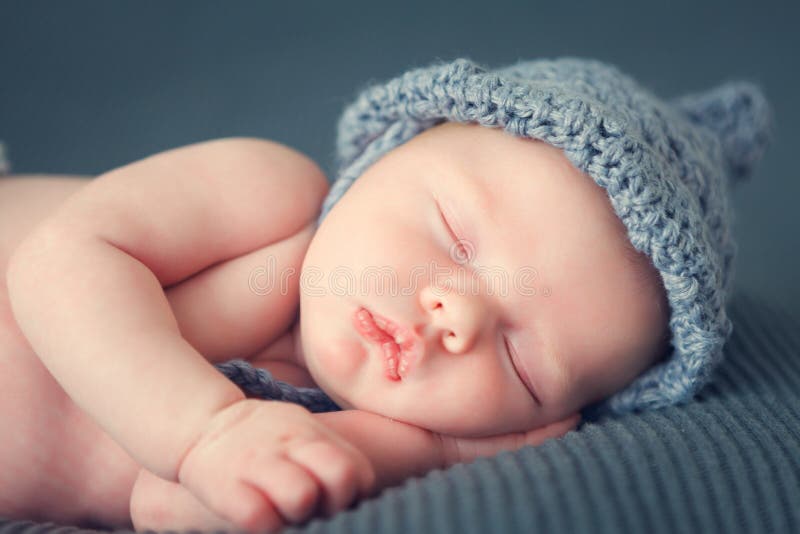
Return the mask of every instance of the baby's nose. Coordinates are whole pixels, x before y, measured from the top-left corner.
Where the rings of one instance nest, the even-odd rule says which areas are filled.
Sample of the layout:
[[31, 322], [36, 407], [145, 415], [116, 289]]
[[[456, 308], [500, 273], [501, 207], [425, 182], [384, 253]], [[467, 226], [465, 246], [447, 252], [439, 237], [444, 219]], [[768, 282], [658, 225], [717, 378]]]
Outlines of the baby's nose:
[[432, 341], [439, 343], [449, 352], [456, 354], [467, 352], [475, 343], [480, 333], [482, 324], [484, 323], [486, 311], [479, 295], [462, 295], [452, 291], [445, 291], [440, 288], [426, 287], [420, 293], [420, 299], [423, 309], [427, 312], [429, 331], [424, 337], [433, 337]]

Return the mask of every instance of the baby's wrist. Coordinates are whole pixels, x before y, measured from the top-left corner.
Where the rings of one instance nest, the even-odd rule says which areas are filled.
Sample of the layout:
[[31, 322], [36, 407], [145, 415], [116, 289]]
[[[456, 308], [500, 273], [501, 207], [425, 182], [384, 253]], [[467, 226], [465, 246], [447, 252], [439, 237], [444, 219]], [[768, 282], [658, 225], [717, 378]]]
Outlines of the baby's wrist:
[[186, 459], [199, 444], [215, 438], [221, 434], [235, 422], [244, 418], [251, 408], [253, 402], [259, 402], [252, 399], [247, 399], [241, 391], [237, 389], [238, 394], [220, 403], [220, 407], [204, 418], [200, 424], [195, 426], [190, 439], [182, 445], [176, 461], [164, 472], [151, 471], [168, 481], [179, 482], [181, 470], [185, 463]]

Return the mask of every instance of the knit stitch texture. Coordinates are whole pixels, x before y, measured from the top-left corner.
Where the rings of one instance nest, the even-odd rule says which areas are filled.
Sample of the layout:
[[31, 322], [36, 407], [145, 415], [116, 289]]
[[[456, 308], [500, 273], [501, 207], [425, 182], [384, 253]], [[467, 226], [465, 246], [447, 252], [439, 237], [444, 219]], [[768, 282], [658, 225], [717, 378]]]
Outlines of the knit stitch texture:
[[337, 152], [339, 170], [318, 219], [319, 225], [355, 180], [383, 155], [423, 131], [447, 120], [503, 129], [516, 136], [542, 140], [562, 150], [570, 162], [604, 188], [634, 247], [648, 255], [661, 277], [670, 306], [671, 351], [667, 358], [644, 372], [629, 385], [593, 407], [595, 414], [651, 409], [689, 401], [710, 380], [723, 355], [723, 346], [733, 330], [725, 308], [731, 292], [736, 245], [731, 233], [732, 214], [728, 190], [731, 184], [747, 178], [766, 149], [772, 130], [772, 110], [758, 85], [745, 81], [731, 81], [711, 89], [669, 101], [661, 100], [615, 67], [594, 60], [567, 58], [523, 61], [493, 71], [464, 58], [413, 69], [384, 83], [369, 86], [345, 109], [338, 125]]
[[310, 411], [316, 413], [320, 412], [339, 411], [340, 407], [334, 402], [319, 388], [298, 387], [276, 379], [267, 370], [253, 367], [250, 363], [240, 359], [236, 359], [214, 365], [216, 368], [239, 387], [247, 396], [289, 402], [304, 406]]

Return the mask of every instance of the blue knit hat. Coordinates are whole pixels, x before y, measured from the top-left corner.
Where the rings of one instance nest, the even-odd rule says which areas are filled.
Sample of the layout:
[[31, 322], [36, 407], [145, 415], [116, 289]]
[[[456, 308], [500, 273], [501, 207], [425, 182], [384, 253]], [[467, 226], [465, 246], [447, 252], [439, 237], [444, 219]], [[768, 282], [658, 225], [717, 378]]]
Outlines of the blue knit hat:
[[592, 177], [606, 192], [634, 247], [648, 255], [661, 276], [670, 306], [671, 351], [668, 358], [648, 369], [622, 390], [597, 404], [595, 413], [620, 413], [687, 402], [710, 380], [713, 369], [720, 363], [724, 344], [733, 330], [725, 308], [731, 289], [736, 246], [731, 236], [732, 216], [728, 186], [749, 176], [766, 147], [772, 131], [772, 112], [761, 90], [750, 82], [728, 82], [711, 90], [664, 102], [612, 66], [594, 60], [565, 58], [525, 61], [491, 71], [465, 58], [411, 70], [389, 82], [368, 87], [345, 109], [338, 125], [337, 151], [339, 171], [321, 210], [318, 225], [351, 185], [375, 160], [425, 130], [448, 120], [500, 128], [516, 136], [542, 140], [562, 150], [575, 167]]

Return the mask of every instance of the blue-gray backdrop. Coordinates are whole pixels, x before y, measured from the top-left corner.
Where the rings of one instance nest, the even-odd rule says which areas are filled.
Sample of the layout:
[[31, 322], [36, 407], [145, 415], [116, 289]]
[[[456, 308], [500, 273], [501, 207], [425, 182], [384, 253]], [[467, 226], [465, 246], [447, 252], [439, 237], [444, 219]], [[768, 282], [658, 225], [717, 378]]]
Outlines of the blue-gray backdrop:
[[738, 240], [737, 285], [800, 312], [800, 293], [796, 279], [800, 264], [797, 244], [799, 183], [793, 161], [800, 147], [798, 101], [798, 2], [713, 1], [627, 2], [617, 0], [524, 2], [462, 0], [457, 2], [357, 2], [85, 1], [57, 2], [0, 0], [0, 139], [6, 143], [14, 171], [93, 175], [158, 151], [206, 139], [225, 136], [256, 136], [277, 140], [310, 155], [332, 178], [335, 123], [342, 108], [367, 82], [387, 79], [413, 66], [463, 56], [492, 67], [522, 59], [568, 55], [592, 57], [613, 63], [665, 98], [706, 88], [728, 79], [747, 78], [763, 86], [776, 111], [776, 138], [751, 180], [734, 192]]

